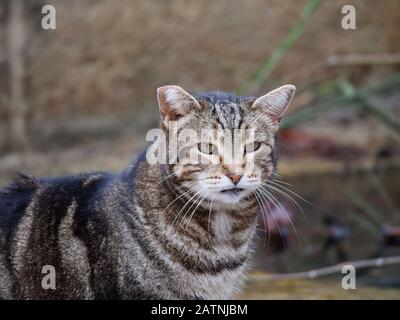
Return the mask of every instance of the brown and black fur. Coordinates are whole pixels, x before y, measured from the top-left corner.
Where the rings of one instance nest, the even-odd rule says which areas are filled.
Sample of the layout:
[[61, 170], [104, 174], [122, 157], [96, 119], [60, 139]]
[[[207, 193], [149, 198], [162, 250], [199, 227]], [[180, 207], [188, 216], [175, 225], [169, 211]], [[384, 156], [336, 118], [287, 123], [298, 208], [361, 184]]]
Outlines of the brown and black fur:
[[[146, 160], [146, 151], [120, 174], [98, 172], [64, 177], [42, 179], [21, 175], [11, 185], [0, 191], [0, 299], [194, 299], [229, 298], [242, 286], [253, 248], [252, 241], [256, 226], [257, 200], [251, 196], [244, 199], [240, 209], [212, 210], [206, 200], [204, 205], [199, 206], [193, 218], [183, 217], [179, 224], [173, 224], [177, 214], [188, 201], [187, 197], [176, 198], [181, 194], [179, 186], [181, 182], [179, 177], [164, 178], [174, 170], [174, 165], [150, 165]], [[223, 125], [235, 123], [242, 125], [246, 121], [244, 111], [236, 112], [229, 109], [222, 110], [209, 107], [207, 111]], [[203, 94], [195, 97], [204, 105], [215, 106], [217, 101], [239, 101], [241, 97], [213, 94]], [[43, 289], [41, 283], [44, 275], [41, 268], [46, 265], [52, 265], [56, 271], [56, 289]], [[273, 169], [274, 155], [274, 149], [264, 162], [271, 174]], [[222, 220], [229, 225], [229, 232], [220, 233]], [[254, 99], [245, 98], [245, 104]]]

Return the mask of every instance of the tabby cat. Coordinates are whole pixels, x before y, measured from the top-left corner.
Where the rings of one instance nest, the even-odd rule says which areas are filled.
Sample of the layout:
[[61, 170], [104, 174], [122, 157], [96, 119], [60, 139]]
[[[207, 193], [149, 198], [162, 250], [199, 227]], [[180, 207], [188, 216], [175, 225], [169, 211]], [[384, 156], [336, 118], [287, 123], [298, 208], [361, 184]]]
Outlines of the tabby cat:
[[[259, 199], [257, 190], [272, 177], [275, 167], [275, 138], [279, 123], [294, 94], [295, 86], [285, 85], [259, 98], [237, 96], [220, 92], [214, 92], [191, 95], [178, 86], [164, 86], [157, 90], [161, 118], [160, 127], [167, 137], [171, 135], [169, 123], [175, 121], [178, 130], [188, 129], [198, 132], [202, 129], [216, 130], [253, 129], [254, 141], [241, 143], [241, 161], [226, 161], [219, 139], [209, 144], [178, 141], [178, 154], [184, 149], [201, 158], [219, 159], [219, 164], [190, 163], [183, 161], [149, 164], [146, 150], [135, 162], [118, 174], [100, 172], [53, 178], [38, 178], [22, 175], [0, 193], [0, 298], [5, 299], [224, 299], [232, 297], [242, 287], [253, 248], [253, 237], [255, 233]], [[43, 266], [51, 266], [55, 272], [55, 288], [43, 287]], [[162, 139], [156, 139], [149, 147], [159, 144]]]

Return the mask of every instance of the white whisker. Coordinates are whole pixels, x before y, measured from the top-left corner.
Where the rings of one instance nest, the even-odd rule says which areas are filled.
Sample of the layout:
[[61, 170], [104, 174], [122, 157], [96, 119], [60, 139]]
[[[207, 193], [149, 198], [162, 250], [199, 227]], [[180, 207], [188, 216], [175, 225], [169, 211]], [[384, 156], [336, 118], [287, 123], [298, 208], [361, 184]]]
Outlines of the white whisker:
[[299, 209], [306, 221], [308, 221], [308, 219], [300, 205], [299, 205], [295, 199], [282, 190], [279, 189], [275, 186], [266, 182], [263, 182], [263, 186], [264, 186], [269, 189], [273, 190], [277, 192], [285, 197], [290, 201]]
[[272, 219], [273, 218], [275, 225], [277, 228], [280, 235], [281, 239], [282, 240], [285, 247], [286, 249], [286, 241], [284, 240], [283, 235], [280, 229], [279, 225], [276, 220], [273, 214], [272, 215], [272, 210], [268, 202], [268, 198], [266, 198], [261, 192], [260, 195], [264, 198], [265, 202], [268, 206], [270, 210], [271, 214]]
[[208, 217], [208, 231], [210, 238], [211, 241], [211, 231], [210, 227], [211, 219], [212, 206], [214, 198], [214, 197], [213, 195], [210, 203], [210, 205]]
[[[265, 227], [265, 217], [267, 220], [268, 236], [268, 240], [267, 247], [269, 247], [270, 243], [270, 224], [268, 216], [264, 216], [263, 210], [265, 209], [266, 211], [266, 208], [263, 209], [262, 202], [260, 198], [259, 200], [258, 193], [258, 189], [254, 190], [254, 194], [256, 198], [257, 202], [258, 203], [260, 208], [263, 221]], [[266, 239], [266, 232], [264, 235], [264, 248], [266, 245], [265, 246]]]
[[176, 174], [174, 171], [172, 174], [170, 174], [160, 181], [159, 182], [158, 184], [160, 184], [172, 176]]
[[201, 199], [200, 200], [190, 216], [188, 222], [186, 224], [186, 230], [190, 224], [190, 222], [193, 216], [200, 205], [207, 196], [208, 195], [208, 191], [205, 191], [202, 195]]
[[180, 214], [190, 202], [190, 201], [201, 193], [201, 191], [197, 191], [199, 192], [195, 192], [195, 193], [183, 206], [176, 215], [173, 221], [170, 226], [170, 231], [172, 231], [172, 228], [175, 223], [180, 215]]
[[312, 205], [309, 201], [305, 199], [293, 191], [289, 189], [288, 188], [278, 184], [276, 180], [269, 180], [271, 181], [267, 181], [267, 183], [270, 183], [280, 187], [289, 192], [295, 196], [308, 204]]
[[270, 192], [269, 191], [262, 188], [261, 187], [262, 192], [265, 192], [267, 197], [268, 196], [271, 197], [271, 201], [274, 203], [275, 207], [279, 207], [286, 216], [288, 220], [290, 225], [294, 232], [297, 240], [302, 244], [296, 229], [289, 214], [288, 214], [286, 209], [285, 209], [274, 195]]

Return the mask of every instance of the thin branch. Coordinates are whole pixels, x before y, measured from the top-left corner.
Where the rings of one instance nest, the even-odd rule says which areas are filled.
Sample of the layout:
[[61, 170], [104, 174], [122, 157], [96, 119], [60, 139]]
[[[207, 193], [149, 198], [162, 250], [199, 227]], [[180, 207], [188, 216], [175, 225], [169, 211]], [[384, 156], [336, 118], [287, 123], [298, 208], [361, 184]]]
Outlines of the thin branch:
[[338, 83], [344, 94], [350, 99], [354, 101], [359, 103], [363, 108], [366, 111], [388, 127], [400, 133], [400, 123], [393, 115], [379, 107], [374, 105], [365, 94], [360, 93], [356, 90], [352, 84], [344, 80]]
[[377, 54], [358, 54], [336, 55], [332, 55], [328, 57], [327, 62], [327, 66], [338, 66], [359, 65], [379, 65], [396, 64], [400, 64], [400, 54], [396, 53], [392, 54], [388, 53], [381, 53]]
[[[352, 105], [352, 103], [357, 102], [356, 97], [352, 96], [344, 95], [340, 95], [342, 96], [332, 98], [331, 100], [324, 101], [290, 114], [283, 119], [280, 126], [281, 129], [285, 128], [289, 128], [304, 122], [312, 120], [316, 116], [322, 112], [326, 112], [332, 110], [336, 110], [342, 108], [355, 107], [355, 104]], [[397, 88], [400, 84], [400, 74], [396, 74], [384, 80], [380, 83], [360, 90], [358, 94], [366, 98], [383, 91], [392, 89], [393, 88]], [[390, 125], [394, 128], [397, 128], [397, 123]], [[390, 120], [397, 122], [394, 118]], [[386, 116], [384, 121], [388, 120]]]
[[342, 263], [325, 268], [315, 269], [309, 271], [293, 273], [277, 274], [269, 274], [253, 275], [252, 280], [263, 281], [287, 280], [290, 279], [312, 279], [328, 275], [337, 273], [341, 273], [343, 267], [347, 265], [352, 265], [356, 269], [361, 269], [375, 267], [380, 267], [390, 265], [400, 264], [400, 256], [394, 256], [392, 257], [382, 257], [374, 259], [370, 259], [355, 261], [351, 261]]

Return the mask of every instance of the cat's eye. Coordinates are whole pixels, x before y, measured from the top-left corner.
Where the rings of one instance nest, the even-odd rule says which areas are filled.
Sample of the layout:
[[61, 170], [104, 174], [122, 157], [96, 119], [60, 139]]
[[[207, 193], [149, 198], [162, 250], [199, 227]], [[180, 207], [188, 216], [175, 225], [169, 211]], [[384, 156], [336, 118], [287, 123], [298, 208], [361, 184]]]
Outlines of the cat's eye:
[[214, 144], [208, 143], [199, 143], [198, 146], [199, 151], [200, 151], [205, 154], [217, 154], [217, 148]]
[[245, 149], [245, 153], [250, 153], [255, 151], [259, 149], [261, 145], [260, 142], [254, 142], [252, 143], [246, 144]]

